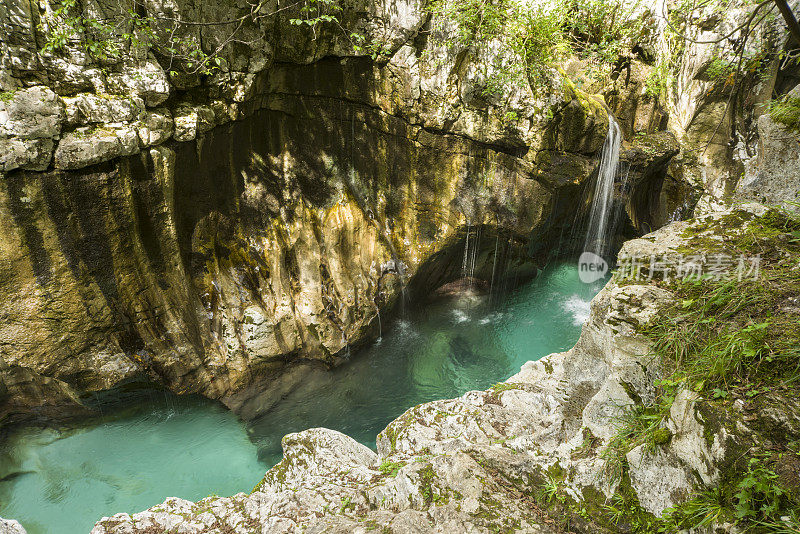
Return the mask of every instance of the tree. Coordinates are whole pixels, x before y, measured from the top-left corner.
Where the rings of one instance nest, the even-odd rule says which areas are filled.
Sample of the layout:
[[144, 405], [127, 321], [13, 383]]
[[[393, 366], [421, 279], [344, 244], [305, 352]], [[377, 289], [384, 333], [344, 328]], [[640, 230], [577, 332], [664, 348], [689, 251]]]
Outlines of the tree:
[[800, 27], [795, 16], [786, 0], [774, 0], [774, 2], [778, 8], [792, 36], [799, 46], [800, 44]]

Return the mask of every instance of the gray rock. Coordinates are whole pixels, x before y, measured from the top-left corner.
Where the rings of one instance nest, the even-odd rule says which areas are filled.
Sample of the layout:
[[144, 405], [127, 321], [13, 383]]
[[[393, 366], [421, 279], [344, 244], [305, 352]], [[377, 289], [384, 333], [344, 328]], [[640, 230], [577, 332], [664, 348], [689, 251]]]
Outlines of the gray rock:
[[174, 138], [178, 141], [190, 141], [195, 139], [197, 135], [198, 125], [198, 115], [196, 109], [190, 106], [180, 106], [173, 112], [174, 120]]
[[27, 534], [25, 529], [17, 521], [0, 518], [0, 534]]
[[66, 105], [68, 122], [72, 125], [101, 124], [129, 122], [137, 119], [144, 112], [144, 103], [139, 97], [123, 97], [108, 95], [81, 94], [75, 97], [63, 98]]
[[214, 111], [208, 106], [194, 106], [182, 104], [173, 112], [174, 118], [174, 138], [178, 141], [190, 141], [195, 139], [198, 134], [210, 130], [216, 124]]
[[155, 59], [151, 57], [145, 61], [128, 66], [120, 73], [108, 74], [108, 86], [111, 91], [118, 94], [134, 94], [143, 99], [147, 107], [154, 107], [159, 105], [169, 98], [171, 88], [166, 74]]
[[53, 156], [54, 143], [52, 139], [38, 139], [0, 138], [0, 171], [6, 172], [19, 168], [30, 170], [42, 171], [47, 169]]
[[[759, 145], [758, 156], [746, 168], [745, 175], [737, 187], [736, 196], [742, 199], [753, 200], [769, 205], [781, 205], [797, 212], [800, 208], [795, 203], [800, 201], [800, 134], [773, 120], [768, 113], [759, 117], [758, 122]], [[800, 97], [800, 85], [789, 94]]]
[[59, 143], [54, 156], [54, 166], [58, 169], [75, 169], [84, 167], [113, 159], [117, 157], [131, 155], [139, 151], [139, 140], [136, 130], [130, 126], [120, 126], [115, 128], [111, 127], [95, 128], [88, 127], [80, 128], [65, 135]]
[[171, 114], [167, 108], [159, 108], [146, 112], [137, 126], [137, 131], [141, 147], [157, 145], [163, 143], [171, 137], [173, 133], [174, 125]]
[[36, 86], [31, 88], [15, 91], [9, 101], [0, 100], [0, 137], [18, 137], [24, 139], [52, 138], [60, 134], [65, 115], [63, 104], [58, 97], [51, 89], [41, 86]]

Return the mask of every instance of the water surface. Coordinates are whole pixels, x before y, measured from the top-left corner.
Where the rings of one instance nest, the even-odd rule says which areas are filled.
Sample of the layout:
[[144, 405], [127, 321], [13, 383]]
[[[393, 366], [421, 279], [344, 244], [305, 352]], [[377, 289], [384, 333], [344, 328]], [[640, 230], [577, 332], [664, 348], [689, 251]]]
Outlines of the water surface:
[[0, 516], [19, 520], [30, 534], [67, 534], [88, 532], [101, 516], [144, 510], [173, 495], [195, 501], [210, 494], [227, 495], [252, 489], [267, 468], [281, 459], [280, 438], [287, 433], [322, 426], [342, 431], [372, 447], [378, 432], [406, 409], [421, 402], [457, 396], [474, 389], [484, 389], [516, 373], [524, 362], [572, 347], [588, 314], [588, 302], [604, 283], [582, 285], [572, 263], [548, 266], [536, 279], [514, 292], [499, 305], [490, 305], [489, 296], [463, 296], [431, 303], [386, 327], [382, 338], [353, 356], [349, 362], [331, 372], [316, 372], [271, 410], [245, 425], [216, 403], [193, 397], [180, 398], [159, 392], [123, 412], [117, 412], [81, 428], [65, 430], [25, 429], [5, 440], [0, 451]]

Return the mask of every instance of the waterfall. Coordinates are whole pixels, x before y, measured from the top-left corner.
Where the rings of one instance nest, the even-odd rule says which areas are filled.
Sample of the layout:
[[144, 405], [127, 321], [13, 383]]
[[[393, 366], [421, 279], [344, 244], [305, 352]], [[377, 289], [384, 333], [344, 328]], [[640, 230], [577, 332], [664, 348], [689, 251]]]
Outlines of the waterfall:
[[608, 134], [602, 149], [598, 175], [591, 208], [587, 233], [583, 251], [591, 251], [602, 257], [608, 252], [609, 239], [609, 229], [611, 225], [612, 205], [615, 179], [619, 164], [619, 155], [622, 137], [620, 127], [609, 112], [609, 125]]
[[464, 255], [462, 263], [462, 277], [466, 277], [467, 273], [468, 262], [469, 252], [469, 246], [470, 232], [471, 228], [468, 222], [467, 225], [465, 241]]
[[379, 330], [379, 335], [376, 341], [379, 344], [382, 340], [382, 326], [380, 312], [379, 306], [377, 309], [377, 315]]

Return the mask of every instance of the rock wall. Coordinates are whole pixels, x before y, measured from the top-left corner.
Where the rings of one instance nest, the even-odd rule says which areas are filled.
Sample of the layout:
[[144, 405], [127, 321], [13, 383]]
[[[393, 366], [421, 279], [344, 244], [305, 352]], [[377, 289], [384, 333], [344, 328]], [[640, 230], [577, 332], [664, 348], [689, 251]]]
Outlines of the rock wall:
[[[315, 41], [310, 30], [290, 25], [288, 12], [246, 21], [247, 46], [230, 49], [214, 76], [195, 76], [168, 69], [156, 43], [150, 49], [128, 48], [119, 59], [94, 60], [78, 42], [59, 52], [45, 50], [43, 29], [53, 22], [46, 4], [13, 1], [0, 8], [2, 64], [0, 111], [0, 223], [2, 231], [0, 262], [1, 418], [50, 417], [83, 412], [86, 394], [145, 377], [180, 393], [197, 392], [239, 406], [249, 396], [231, 396], [257, 379], [274, 377], [291, 365], [311, 361], [335, 366], [340, 354], [369, 335], [378, 309], [389, 310], [408, 281], [419, 295], [464, 275], [457, 256], [466, 226], [502, 236], [507, 245], [499, 252], [508, 269], [529, 277], [535, 270], [526, 249], [546, 255], [559, 235], [574, 225], [583, 205], [575, 200], [591, 177], [609, 123], [603, 98], [576, 90], [567, 79], [559, 79], [551, 94], [537, 96], [524, 86], [490, 99], [481, 91], [483, 57], [473, 51], [446, 49], [419, 32], [430, 16], [415, 3], [353, 3], [340, 14], [345, 25], [389, 41], [377, 60], [355, 51], [336, 26], [323, 26]], [[631, 151], [633, 173], [657, 187], [674, 150], [674, 140]], [[178, 14], [186, 20], [220, 21], [241, 13], [241, 8], [199, 3], [144, 3], [151, 15]], [[193, 28], [187, 35], [212, 48], [223, 30], [212, 25]], [[117, 6], [88, 2], [80, 5], [88, 13]], [[494, 252], [485, 251], [478, 266], [495, 264]]]
[[[766, 102], [785, 94], [800, 82], [797, 62], [785, 59], [786, 54], [795, 54], [798, 46], [789, 35], [783, 20], [772, 4], [763, 6], [754, 15], [754, 23], [745, 25], [756, 6], [745, 2], [733, 2], [723, 8], [709, 4], [695, 7], [688, 18], [672, 16], [669, 23], [661, 16], [662, 39], [656, 44], [657, 56], [675, 65], [675, 72], [664, 102], [669, 114], [668, 129], [673, 132], [683, 147], [681, 158], [673, 162], [673, 175], [694, 186], [698, 214], [716, 211], [729, 207], [743, 198], [736, 190], [739, 182], [753, 182], [752, 172], [763, 148], [761, 141], [764, 131], [760, 122], [767, 109]], [[660, 1], [654, 11], [669, 15], [674, 4]], [[780, 180], [780, 169], [770, 171], [775, 179]], [[741, 77], [735, 79], [732, 75], [734, 69], [741, 69]], [[797, 2], [788, 2], [795, 13], [800, 6]]]

